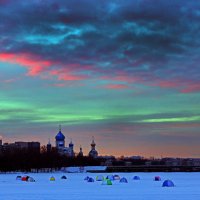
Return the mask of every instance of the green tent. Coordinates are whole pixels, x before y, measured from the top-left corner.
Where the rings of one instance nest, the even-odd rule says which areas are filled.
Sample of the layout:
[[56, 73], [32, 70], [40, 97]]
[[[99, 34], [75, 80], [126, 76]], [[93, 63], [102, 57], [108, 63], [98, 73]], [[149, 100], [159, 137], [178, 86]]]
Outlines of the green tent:
[[99, 175], [96, 177], [96, 181], [103, 181], [104, 179], [103, 175]]
[[110, 179], [106, 179], [102, 181], [102, 185], [112, 185], [112, 181]]

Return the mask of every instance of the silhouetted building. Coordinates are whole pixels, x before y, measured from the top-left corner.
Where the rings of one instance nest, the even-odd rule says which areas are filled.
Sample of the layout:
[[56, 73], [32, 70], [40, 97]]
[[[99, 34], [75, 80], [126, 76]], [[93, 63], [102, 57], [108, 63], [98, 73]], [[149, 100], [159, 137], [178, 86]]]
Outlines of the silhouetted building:
[[77, 156], [82, 157], [83, 157], [83, 153], [82, 148], [80, 145], [80, 150]]
[[98, 153], [95, 148], [96, 145], [94, 141], [94, 136], [91, 144], [91, 149], [89, 153], [89, 156], [95, 158], [99, 157], [98, 156]]
[[38, 142], [28, 142], [28, 149], [29, 151], [33, 151], [39, 153], [40, 151], [40, 143]]
[[39, 153], [40, 151], [40, 143], [38, 142], [27, 142], [17, 141], [19, 142], [11, 143], [5, 143], [2, 145], [1, 146], [1, 151], [4, 152], [15, 152], [15, 150], [24, 150], [33, 151]]
[[47, 153], [50, 153], [52, 149], [52, 147], [50, 141], [50, 139], [47, 145]]

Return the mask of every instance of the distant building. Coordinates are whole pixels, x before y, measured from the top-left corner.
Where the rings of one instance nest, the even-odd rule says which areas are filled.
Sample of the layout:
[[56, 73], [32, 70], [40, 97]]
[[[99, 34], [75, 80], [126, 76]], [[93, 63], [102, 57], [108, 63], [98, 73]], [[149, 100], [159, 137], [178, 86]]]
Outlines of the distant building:
[[[28, 142], [25, 142], [20, 141], [13, 143], [13, 144], [16, 148], [23, 149], [28, 149]], [[8, 145], [12, 146], [10, 145], [12, 145], [12, 143]]]
[[[65, 136], [62, 132], [61, 127], [61, 125], [59, 125], [59, 130], [55, 137], [55, 146], [52, 146], [49, 139], [48, 145], [47, 143], [45, 150], [45, 151], [49, 152], [53, 151], [57, 151], [59, 154], [64, 155], [71, 157], [73, 157], [75, 156], [74, 147], [72, 140], [70, 141], [68, 146], [65, 146]], [[40, 151], [40, 143], [38, 142], [29, 142], [19, 141], [12, 143], [6, 143], [2, 144], [2, 140], [0, 137], [0, 154], [2, 154], [8, 152], [14, 152], [17, 150], [25, 150], [37, 152], [39, 153]], [[90, 150], [88, 155], [93, 158], [97, 158], [98, 157], [98, 153], [96, 149], [95, 150], [96, 145], [93, 137], [91, 145], [91, 150]], [[80, 145], [80, 150], [78, 154], [76, 154], [77, 156], [82, 157], [83, 157], [83, 153], [82, 148]]]
[[98, 153], [95, 148], [96, 145], [94, 141], [94, 136], [91, 144], [91, 149], [89, 153], [89, 156], [95, 158], [99, 157], [98, 156]]
[[39, 154], [40, 150], [40, 143], [38, 142], [28, 142], [28, 150], [38, 152]]
[[70, 157], [73, 157], [74, 155], [74, 144], [72, 143], [72, 139], [70, 143], [69, 142], [69, 147], [65, 147], [65, 137], [62, 132], [61, 130], [61, 126], [59, 126], [59, 131], [55, 137], [55, 140], [56, 148], [59, 154], [60, 153], [62, 155], [66, 155]]
[[80, 145], [80, 150], [77, 156], [79, 157], [83, 157], [83, 153], [82, 148]]
[[59, 126], [59, 131], [55, 137], [55, 143], [57, 150], [62, 152], [64, 147], [65, 147], [65, 137], [61, 131], [61, 126]]
[[5, 143], [2, 145], [1, 146], [1, 151], [4, 152], [15, 152], [15, 150], [24, 150], [33, 151], [39, 153], [40, 151], [40, 143], [38, 142], [26, 142], [18, 141], [14, 143]]
[[50, 153], [52, 149], [52, 147], [50, 141], [50, 139], [47, 145], [47, 153]]

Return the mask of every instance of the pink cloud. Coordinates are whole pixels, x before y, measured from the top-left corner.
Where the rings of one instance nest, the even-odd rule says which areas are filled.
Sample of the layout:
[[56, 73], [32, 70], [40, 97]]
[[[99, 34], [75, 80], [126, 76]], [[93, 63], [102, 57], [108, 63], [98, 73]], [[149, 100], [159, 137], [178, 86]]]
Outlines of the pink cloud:
[[154, 84], [156, 86], [158, 86], [162, 88], [171, 88], [179, 90], [182, 93], [188, 93], [199, 92], [200, 90], [200, 83], [194, 81], [194, 82], [190, 80], [183, 80], [179, 79], [176, 79], [172, 80], [161, 80]]
[[180, 91], [183, 93], [187, 93], [198, 92], [200, 91], [200, 83], [194, 83], [189, 85], [188, 85]]
[[[44, 79], [50, 79], [54, 76], [60, 81], [78, 81], [88, 79], [92, 76], [86, 75], [81, 73], [82, 71], [86, 72], [90, 72], [94, 73], [98, 75], [98, 69], [91, 65], [82, 65], [79, 63], [70, 63], [66, 65], [57, 61], [46, 60], [41, 58], [40, 56], [28, 53], [21, 53], [17, 54], [11, 53], [0, 53], [0, 61], [5, 62], [17, 64], [27, 68], [28, 72], [27, 73], [28, 76], [39, 76]], [[99, 79], [103, 80], [116, 81], [119, 83], [115, 84], [111, 84], [104, 87], [110, 89], [123, 89], [128, 88], [127, 83], [131, 84], [136, 83], [145, 85], [150, 86], [154, 86], [162, 88], [176, 89], [182, 93], [189, 93], [196, 92], [200, 91], [200, 85], [197, 81], [187, 80], [183, 80], [179, 78], [168, 79], [168, 80], [157, 77], [154, 74], [145, 72], [141, 73], [134, 74], [130, 74], [122, 70], [118, 70], [111, 74], [111, 71], [104, 71], [109, 75], [100, 76]], [[8, 83], [15, 81], [12, 79], [4, 81]], [[99, 73], [102, 74], [102, 72]]]
[[101, 76], [100, 79], [104, 80], [108, 80], [117, 81], [130, 83], [137, 82], [143, 82], [142, 78], [138, 76], [131, 76], [125, 73], [118, 73], [117, 75], [113, 76]]
[[51, 61], [45, 60], [40, 59], [39, 57], [34, 55], [23, 53], [19, 54], [9, 53], [0, 53], [0, 61], [5, 62], [7, 62], [21, 65], [27, 68], [28, 70], [28, 71], [27, 75], [31, 76], [35, 76], [38, 75], [49, 68], [53, 63]]
[[73, 74], [73, 72], [71, 70], [67, 69], [61, 69], [57, 70], [52, 70], [51, 69], [50, 74], [58, 77], [58, 80], [71, 81], [83, 80], [89, 78], [88, 76], [84, 75], [77, 75]]
[[[27, 75], [30, 76], [35, 76], [39, 75], [44, 79], [49, 79], [49, 75], [52, 76], [56, 76], [58, 80], [70, 81], [74, 81], [83, 80], [88, 78], [88, 76], [84, 75], [77, 75], [73, 73], [76, 71], [81, 71], [81, 66], [84, 70], [88, 70], [92, 67], [88, 65], [82, 66], [78, 64], [74, 63], [67, 66], [67, 68], [62, 69], [65, 66], [63, 66], [57, 62], [48, 60], [44, 60], [39, 57], [35, 55], [23, 53], [18, 54], [10, 53], [0, 53], [0, 61], [5, 62], [11, 63], [18, 64], [28, 69], [28, 71]], [[51, 70], [52, 65], [58, 65], [61, 69]], [[44, 72], [48, 72], [48, 75], [41, 74]]]
[[155, 80], [155, 82], [150, 84], [150, 85], [155, 86], [157, 86], [163, 88], [175, 88], [173, 89], [179, 88], [182, 84], [180, 80], [163, 80], [157, 79], [159, 80]]
[[104, 86], [106, 87], [104, 88], [111, 89], [117, 89], [115, 90], [122, 89], [126, 89], [129, 87], [127, 85], [123, 84], [109, 84]]

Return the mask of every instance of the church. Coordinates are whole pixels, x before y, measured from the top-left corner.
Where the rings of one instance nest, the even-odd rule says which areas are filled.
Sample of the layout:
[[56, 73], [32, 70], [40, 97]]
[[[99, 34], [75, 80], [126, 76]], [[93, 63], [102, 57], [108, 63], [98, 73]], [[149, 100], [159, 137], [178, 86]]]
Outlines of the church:
[[70, 142], [67, 148], [65, 145], [65, 137], [62, 132], [61, 129], [61, 124], [59, 127], [59, 131], [55, 137], [55, 145], [57, 150], [60, 154], [69, 156], [70, 157], [74, 157], [75, 153], [74, 155], [74, 144], [72, 143], [72, 139]]
[[[61, 155], [65, 155], [70, 157], [74, 157], [75, 155], [74, 149], [74, 145], [72, 141], [72, 139], [70, 142], [67, 148], [65, 145], [65, 137], [61, 130], [61, 125], [59, 125], [59, 131], [55, 137], [55, 146], [59, 154], [60, 153]], [[94, 139], [94, 137], [93, 137], [91, 145], [91, 150], [89, 152], [88, 156], [95, 158], [99, 157], [98, 156], [98, 153], [96, 149], [95, 150], [96, 145]], [[47, 151], [49, 151], [51, 150], [51, 146], [50, 141], [47, 145]], [[80, 146], [80, 153], [79, 151], [78, 156], [83, 156], [82, 146], [81, 148]]]

